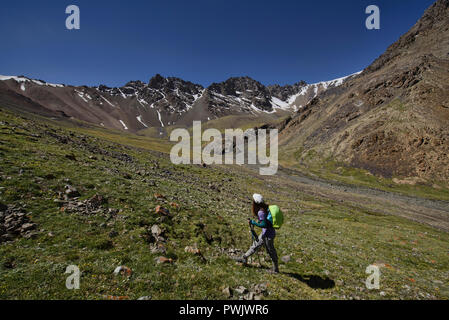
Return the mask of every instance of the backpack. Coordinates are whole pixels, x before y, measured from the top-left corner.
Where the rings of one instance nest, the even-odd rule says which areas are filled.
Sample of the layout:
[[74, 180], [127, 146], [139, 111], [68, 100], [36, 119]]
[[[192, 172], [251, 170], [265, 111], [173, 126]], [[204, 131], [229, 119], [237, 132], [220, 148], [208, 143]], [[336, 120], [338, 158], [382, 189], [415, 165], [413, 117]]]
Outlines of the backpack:
[[282, 212], [280, 208], [276, 205], [270, 205], [268, 211], [268, 215], [267, 219], [275, 229], [279, 229], [282, 225], [284, 221], [283, 213]]

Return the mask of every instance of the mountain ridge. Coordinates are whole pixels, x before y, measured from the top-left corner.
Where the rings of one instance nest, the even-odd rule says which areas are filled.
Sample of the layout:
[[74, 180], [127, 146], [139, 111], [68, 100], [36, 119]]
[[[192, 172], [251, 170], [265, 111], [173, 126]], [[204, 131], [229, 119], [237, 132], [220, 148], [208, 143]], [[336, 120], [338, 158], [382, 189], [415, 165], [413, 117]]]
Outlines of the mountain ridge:
[[333, 159], [340, 164], [367, 170], [372, 174], [388, 177], [407, 177], [423, 183], [434, 181], [449, 181], [449, 102], [449, 0], [439, 0], [432, 5], [414, 26], [359, 75], [349, 80], [335, 90], [329, 90], [311, 101], [288, 120], [280, 134], [281, 147], [294, 163], [308, 163], [312, 157], [315, 162], [324, 164], [325, 159]]
[[256, 116], [261, 113], [272, 114], [277, 117], [285, 115], [298, 108], [294, 103], [299, 97], [302, 105], [328, 88], [341, 85], [347, 77], [311, 85], [301, 81], [293, 85], [280, 86], [276, 85], [266, 86], [247, 76], [230, 78], [224, 82], [213, 83], [207, 88], [176, 77], [166, 77], [156, 74], [146, 83], [139, 80], [128, 81], [123, 87], [110, 87], [103, 85], [94, 87], [53, 84], [23, 76], [0, 76], [0, 102], [20, 109], [20, 95], [29, 100], [34, 107], [28, 107], [27, 111], [48, 115], [70, 117], [114, 129], [136, 132], [150, 127], [163, 128], [174, 125], [189, 126], [193, 120], [207, 121], [229, 115], [242, 114], [250, 114]]

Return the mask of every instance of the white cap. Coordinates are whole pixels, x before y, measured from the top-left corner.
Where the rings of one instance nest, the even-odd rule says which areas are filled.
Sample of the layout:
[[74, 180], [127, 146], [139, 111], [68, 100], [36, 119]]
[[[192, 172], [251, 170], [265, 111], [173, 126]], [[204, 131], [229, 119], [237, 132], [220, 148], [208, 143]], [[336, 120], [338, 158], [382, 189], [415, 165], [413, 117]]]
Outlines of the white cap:
[[258, 204], [260, 204], [264, 202], [262, 195], [258, 194], [254, 194], [253, 197], [254, 202]]

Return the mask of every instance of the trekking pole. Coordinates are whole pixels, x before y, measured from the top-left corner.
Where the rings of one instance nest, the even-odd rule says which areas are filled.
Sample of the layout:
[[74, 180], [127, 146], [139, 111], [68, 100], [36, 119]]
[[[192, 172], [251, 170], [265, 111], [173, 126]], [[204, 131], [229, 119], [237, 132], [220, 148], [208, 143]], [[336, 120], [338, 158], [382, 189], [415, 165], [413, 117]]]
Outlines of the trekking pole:
[[[254, 225], [251, 224], [250, 226], [250, 230], [252, 237], [253, 242], [252, 245], [254, 245], [254, 243], [258, 241], [258, 236], [254, 229]], [[260, 258], [260, 251], [259, 249], [256, 253], [258, 258], [259, 264], [261, 266], [262, 266]]]

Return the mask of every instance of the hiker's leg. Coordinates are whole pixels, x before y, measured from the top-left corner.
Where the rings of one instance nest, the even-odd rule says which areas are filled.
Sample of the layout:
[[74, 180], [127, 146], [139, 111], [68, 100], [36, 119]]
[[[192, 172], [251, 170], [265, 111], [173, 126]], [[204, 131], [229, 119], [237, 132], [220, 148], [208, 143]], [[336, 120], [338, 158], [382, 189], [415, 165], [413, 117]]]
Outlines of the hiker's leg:
[[243, 258], [246, 259], [255, 253], [264, 245], [264, 241], [261, 233], [257, 241], [253, 242], [253, 243], [249, 250], [244, 254]]
[[278, 259], [277, 252], [274, 246], [274, 239], [266, 238], [265, 237], [264, 241], [266, 248], [267, 251], [269, 255], [272, 260], [273, 266], [273, 271], [278, 272]]

